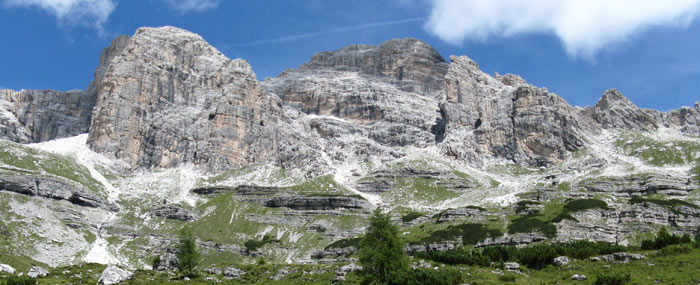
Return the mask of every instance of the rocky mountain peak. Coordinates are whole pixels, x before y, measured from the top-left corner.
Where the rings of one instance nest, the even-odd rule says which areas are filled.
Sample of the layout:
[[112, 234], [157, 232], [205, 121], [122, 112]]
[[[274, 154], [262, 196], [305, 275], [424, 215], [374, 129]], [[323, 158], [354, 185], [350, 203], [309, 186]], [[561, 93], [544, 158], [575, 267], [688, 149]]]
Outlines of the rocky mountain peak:
[[448, 65], [442, 56], [430, 45], [422, 41], [411, 38], [389, 40], [377, 46], [365, 45], [351, 45], [335, 51], [328, 51], [315, 54], [308, 63], [303, 64], [299, 70], [324, 70], [357, 72], [361, 74], [388, 78], [393, 82], [401, 82], [401, 89], [407, 91], [415, 91], [421, 93], [429, 93], [440, 89], [444, 81], [443, 77], [447, 72]]
[[662, 114], [658, 111], [643, 109], [639, 108], [620, 92], [614, 88], [606, 91], [598, 102], [593, 106], [593, 115], [595, 120], [605, 128], [622, 128], [627, 129], [648, 131], [657, 129], [664, 119]]
[[194, 33], [172, 27], [140, 28], [128, 42], [122, 53], [111, 61], [98, 91], [98, 103], [94, 111], [88, 142], [92, 149], [121, 159], [136, 167], [168, 168], [188, 162], [205, 165], [211, 169], [221, 169], [264, 159], [275, 144], [269, 141], [260, 141], [267, 133], [272, 125], [269, 116], [274, 113], [274, 103], [265, 95], [250, 65], [244, 59], [231, 60]]

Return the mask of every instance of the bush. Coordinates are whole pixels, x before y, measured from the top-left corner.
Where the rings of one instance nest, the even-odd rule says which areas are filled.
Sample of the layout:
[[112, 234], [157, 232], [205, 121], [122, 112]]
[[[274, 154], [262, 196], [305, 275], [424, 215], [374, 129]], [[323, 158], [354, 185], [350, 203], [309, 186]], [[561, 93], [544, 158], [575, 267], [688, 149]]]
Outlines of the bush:
[[573, 212], [586, 210], [591, 209], [600, 208], [598, 209], [608, 210], [609, 208], [606, 202], [596, 199], [582, 199], [578, 200], [574, 200], [569, 202], [563, 207], [566, 212]]
[[420, 268], [416, 269], [406, 269], [398, 271], [387, 284], [406, 284], [413, 285], [426, 284], [449, 285], [458, 284], [462, 283], [462, 276], [458, 270], [448, 269], [433, 270], [431, 269], [423, 269]]
[[444, 229], [431, 232], [429, 236], [423, 238], [417, 242], [414, 243], [419, 244], [424, 244], [455, 240], [456, 238], [462, 236], [462, 244], [475, 244], [483, 240], [488, 237], [499, 237], [504, 234], [498, 229], [489, 229], [482, 224], [472, 223], [463, 223], [465, 224], [451, 225]]
[[625, 284], [631, 280], [630, 275], [630, 274], [615, 273], [612, 273], [608, 274], [604, 274], [597, 276], [597, 278], [595, 284], [598, 285], [620, 285]]
[[579, 221], [568, 213], [560, 213], [554, 218], [552, 220], [553, 223], [558, 223], [564, 220], [565, 219], [571, 220], [576, 222], [580, 222]]
[[627, 247], [606, 242], [594, 242], [583, 240], [576, 241], [571, 241], [564, 243], [552, 244], [558, 255], [562, 256], [566, 256], [577, 259], [585, 259], [592, 256], [598, 255], [613, 254], [611, 253], [626, 251]]
[[556, 236], [556, 227], [550, 222], [545, 222], [536, 218], [530, 217], [522, 217], [514, 220], [508, 227], [508, 232], [512, 234], [519, 233], [530, 233], [536, 230], [541, 231], [546, 237], [552, 238]]
[[678, 236], [674, 234], [670, 234], [666, 228], [662, 227], [653, 239], [647, 239], [643, 240], [641, 244], [641, 248], [645, 250], [660, 249], [670, 245], [685, 244], [689, 244], [693, 242], [689, 234], [685, 234], [682, 236]]
[[693, 250], [693, 246], [689, 244], [681, 244], [679, 245], [673, 245], [665, 247], [660, 250], [659, 255], [664, 256], [668, 256], [681, 254], [685, 254], [690, 252]]
[[23, 276], [9, 275], [4, 281], [0, 280], [0, 284], [7, 285], [32, 285], [37, 284], [37, 282], [36, 278], [30, 277], [25, 275]]
[[515, 260], [517, 259], [519, 253], [519, 249], [515, 247], [511, 246], [490, 246], [482, 249], [481, 253], [488, 261], [488, 265], [491, 262], [503, 262]]
[[558, 255], [552, 246], [544, 244], [539, 244], [531, 246], [525, 247], [519, 250], [518, 259], [520, 263], [525, 265], [530, 268], [539, 269], [543, 268], [547, 265], [552, 264], [554, 257], [555, 259]]
[[649, 198], [644, 198], [640, 196], [634, 196], [629, 201], [630, 204], [646, 204], [650, 203], [658, 205], [663, 207], [677, 215], [684, 215], [684, 216], [688, 215], [682, 212], [677, 209], [678, 207], [683, 206], [696, 209], [700, 209], [700, 206], [694, 204], [686, 201], [675, 199], [665, 200]]
[[544, 244], [545, 243], [535, 244], [523, 248], [519, 248], [512, 246], [490, 246], [479, 249], [468, 250], [463, 248], [458, 248], [453, 250], [443, 251], [415, 252], [415, 256], [421, 258], [454, 265], [459, 264], [488, 266], [493, 262], [501, 263], [509, 261], [515, 261], [534, 269], [540, 269], [552, 263], [554, 258], [563, 255], [578, 259], [584, 259], [591, 256], [607, 254], [626, 251], [628, 248], [624, 246], [602, 242], [578, 241], [572, 241], [564, 243]]
[[505, 274], [498, 277], [499, 281], [504, 282], [515, 282], [516, 278], [516, 276], [511, 274]]
[[519, 214], [524, 212], [527, 210], [528, 210], [530, 205], [539, 205], [540, 203], [535, 201], [521, 200], [516, 203], [515, 212], [517, 214]]
[[421, 258], [435, 261], [453, 265], [459, 264], [472, 265], [477, 265], [488, 266], [491, 262], [488, 258], [483, 255], [481, 251], [477, 250], [466, 250], [462, 248], [457, 249], [444, 251], [438, 251], [416, 252], [414, 256]]

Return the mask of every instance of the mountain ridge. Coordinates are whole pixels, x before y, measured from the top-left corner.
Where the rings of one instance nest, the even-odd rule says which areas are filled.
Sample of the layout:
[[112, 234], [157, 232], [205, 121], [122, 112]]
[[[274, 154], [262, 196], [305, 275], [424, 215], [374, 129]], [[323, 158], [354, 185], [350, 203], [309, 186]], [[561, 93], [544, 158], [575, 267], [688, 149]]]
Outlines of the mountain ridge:
[[[198, 35], [175, 27], [141, 28], [132, 36], [119, 36], [102, 52], [94, 80], [85, 91], [0, 91], [0, 228], [0, 235], [9, 240], [0, 249], [56, 266], [84, 262], [117, 263], [130, 268], [149, 268], [148, 259], [172, 253], [178, 231], [185, 227], [192, 229], [207, 266], [225, 262], [253, 262], [259, 255], [278, 263], [338, 262], [354, 252], [353, 247], [331, 248], [363, 234], [371, 208], [383, 208], [404, 231], [409, 251], [453, 248], [465, 244], [456, 237], [439, 239], [440, 232], [465, 223], [475, 223], [501, 235], [484, 238], [472, 246], [507, 245], [584, 239], [634, 245], [642, 235], [667, 226], [673, 232], [695, 234], [700, 226], [700, 103], [667, 112], [640, 108], [615, 89], [607, 90], [594, 106], [577, 107], [544, 88], [533, 86], [517, 75], [488, 75], [468, 56], [450, 56], [449, 62], [428, 45], [417, 39], [393, 39], [379, 45], [356, 45], [313, 55], [307, 63], [260, 81], [246, 60], [227, 58]], [[569, 202], [594, 199], [607, 206], [570, 212], [562, 210]], [[280, 241], [249, 249], [244, 244], [266, 238]], [[535, 226], [524, 230], [513, 225], [536, 220]]]

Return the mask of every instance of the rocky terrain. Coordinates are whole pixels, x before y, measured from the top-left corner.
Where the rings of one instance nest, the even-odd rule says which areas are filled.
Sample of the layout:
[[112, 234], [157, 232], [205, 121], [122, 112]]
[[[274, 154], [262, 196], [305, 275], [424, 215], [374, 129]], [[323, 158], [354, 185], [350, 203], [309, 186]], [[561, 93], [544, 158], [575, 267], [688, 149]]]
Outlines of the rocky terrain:
[[[606, 91], [594, 106], [576, 107], [544, 88], [533, 86], [517, 75], [487, 75], [467, 56], [450, 56], [448, 61], [425, 42], [415, 39], [394, 39], [377, 46], [354, 45], [313, 55], [308, 62], [261, 82], [245, 59], [229, 59], [197, 35], [175, 27], [139, 28], [133, 36], [119, 36], [102, 52], [93, 83], [84, 91], [0, 90], [0, 253], [26, 257], [53, 266], [92, 262], [118, 265], [129, 269], [152, 268], [154, 257], [168, 258], [181, 228], [192, 229], [207, 266], [224, 262], [250, 263], [261, 257], [275, 262], [306, 263], [351, 260], [356, 247], [352, 240], [364, 233], [370, 211], [378, 206], [391, 214], [408, 244], [406, 251], [444, 250], [459, 246], [516, 245], [545, 241], [588, 240], [637, 245], [642, 237], [664, 226], [676, 234], [698, 234], [700, 222], [700, 103], [667, 112], [639, 108], [615, 89]], [[462, 226], [485, 233], [476, 240], [447, 232]], [[257, 247], [246, 246], [252, 241], [263, 243]]]

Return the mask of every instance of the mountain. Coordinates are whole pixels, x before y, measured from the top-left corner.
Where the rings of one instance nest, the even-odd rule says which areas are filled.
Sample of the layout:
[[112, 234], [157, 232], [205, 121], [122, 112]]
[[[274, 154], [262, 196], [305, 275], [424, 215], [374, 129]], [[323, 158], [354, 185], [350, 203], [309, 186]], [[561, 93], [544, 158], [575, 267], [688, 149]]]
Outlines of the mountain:
[[[697, 234], [700, 223], [700, 103], [667, 112], [639, 108], [617, 90], [608, 90], [594, 106], [574, 107], [545, 88], [533, 86], [517, 75], [490, 75], [481, 71], [477, 63], [465, 56], [451, 56], [448, 61], [427, 43], [414, 39], [392, 39], [377, 46], [354, 45], [313, 55], [308, 62], [261, 82], [244, 59], [229, 59], [196, 34], [174, 27], [139, 28], [133, 36], [119, 36], [102, 52], [94, 80], [85, 91], [0, 90], [0, 237], [0, 253], [26, 257], [53, 266], [91, 262], [117, 264], [130, 268], [151, 268], [150, 258], [171, 254], [181, 227], [191, 228], [204, 255], [203, 264], [251, 262], [257, 257], [279, 262], [341, 261], [354, 252], [351, 240], [364, 232], [370, 210], [379, 207], [388, 212], [401, 227], [408, 251], [442, 250], [461, 245], [508, 245], [579, 239], [636, 245], [643, 236], [664, 226], [675, 233]], [[463, 224], [477, 224], [491, 232], [472, 242], [443, 232]]]

